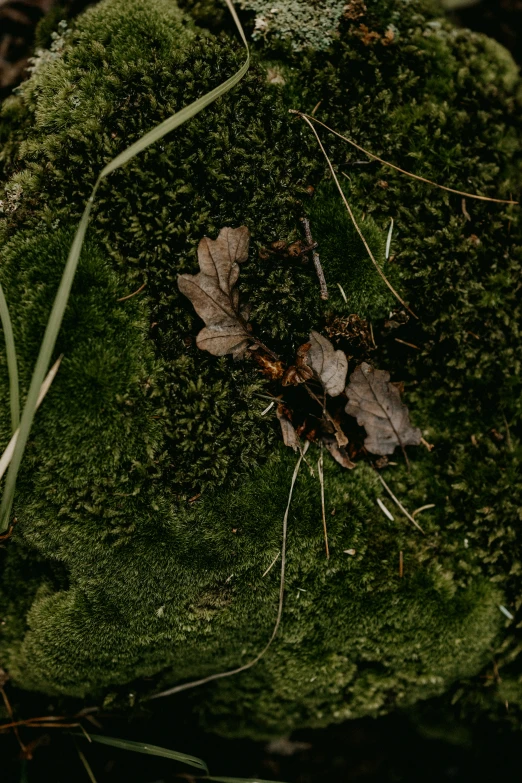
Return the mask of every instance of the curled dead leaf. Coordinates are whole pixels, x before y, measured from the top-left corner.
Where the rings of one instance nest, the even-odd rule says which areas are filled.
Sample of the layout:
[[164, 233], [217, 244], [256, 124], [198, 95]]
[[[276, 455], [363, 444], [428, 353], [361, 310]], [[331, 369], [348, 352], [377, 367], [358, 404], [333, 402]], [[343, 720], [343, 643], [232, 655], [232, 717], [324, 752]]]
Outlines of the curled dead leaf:
[[365, 428], [367, 435], [364, 446], [369, 452], [382, 456], [392, 454], [397, 446], [421, 445], [421, 431], [411, 426], [408, 408], [402, 403], [399, 388], [390, 382], [390, 375], [387, 371], [376, 370], [366, 363], [362, 363], [351, 376], [346, 391], [348, 402], [345, 409], [348, 414], [354, 416], [359, 424]]
[[310, 343], [305, 343], [298, 348], [296, 354], [296, 360], [295, 364], [288, 368], [284, 374], [282, 381], [282, 386], [297, 385], [302, 384], [313, 377], [313, 371], [308, 365], [306, 361], [307, 354], [310, 349]]
[[343, 393], [345, 387], [348, 368], [348, 363], [345, 353], [339, 350], [335, 350], [330, 341], [317, 332], [312, 331], [310, 335], [310, 348], [306, 356], [306, 362], [312, 369], [321, 382], [327, 394], [333, 397], [337, 396]]
[[346, 469], [354, 469], [355, 464], [350, 458], [344, 446], [339, 446], [339, 445], [335, 438], [322, 435], [322, 442], [336, 462]]
[[284, 444], [290, 447], [296, 452], [299, 448], [299, 438], [295, 429], [285, 412], [284, 406], [278, 404], [277, 409], [277, 417], [280, 423]]

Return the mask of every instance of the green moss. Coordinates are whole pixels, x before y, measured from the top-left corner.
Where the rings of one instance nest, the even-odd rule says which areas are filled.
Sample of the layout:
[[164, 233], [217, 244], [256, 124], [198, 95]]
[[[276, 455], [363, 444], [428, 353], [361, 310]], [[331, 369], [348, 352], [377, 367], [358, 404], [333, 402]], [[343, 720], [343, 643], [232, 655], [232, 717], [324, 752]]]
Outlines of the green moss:
[[[349, 215], [336, 187], [331, 182], [321, 186], [312, 205], [310, 218], [314, 234], [314, 240], [318, 241], [321, 252], [320, 256], [329, 292], [329, 307], [334, 313], [348, 315], [355, 313], [364, 318], [383, 318], [398, 302], [376, 270]], [[395, 282], [396, 272], [393, 266], [385, 265], [385, 254], [386, 234], [372, 218], [365, 219], [365, 215], [357, 210], [355, 216], [375, 259], [391, 283]], [[349, 187], [345, 187], [347, 199], [350, 199]]]
[[[240, 288], [257, 335], [289, 361], [311, 328], [323, 329], [325, 318], [354, 311], [371, 317], [377, 346], [371, 359], [404, 383], [413, 420], [436, 450], [411, 453], [411, 473], [401, 463], [385, 471], [386, 480], [410, 510], [434, 503], [422, 516], [423, 536], [401, 515], [389, 522], [375, 503], [383, 492], [369, 466], [343, 473], [330, 459], [325, 466], [330, 562], [325, 560], [318, 481], [302, 468], [290, 517], [286, 606], [281, 633], [263, 660], [249, 672], [193, 694], [206, 722], [231, 733], [264, 735], [361, 715], [376, 715], [446, 691], [464, 677], [470, 684], [460, 703], [486, 700], [482, 680], [472, 680], [496, 649], [517, 682], [516, 637], [498, 605], [516, 606], [520, 576], [522, 484], [520, 477], [520, 225], [517, 211], [489, 203], [466, 201], [379, 167], [356, 165], [362, 156], [320, 130], [337, 170], [350, 174], [346, 194], [380, 264], [420, 318], [388, 317], [395, 304], [373, 269], [336, 196], [311, 132], [288, 108], [310, 110], [321, 100], [318, 117], [380, 156], [446, 185], [503, 197], [518, 192], [520, 180], [520, 109], [517, 71], [503, 50], [484, 39], [436, 20], [429, 4], [378, 0], [368, 4], [367, 28], [383, 34], [393, 24], [394, 41], [365, 40], [359, 24], [345, 19], [328, 51], [300, 51], [269, 40], [254, 53], [254, 66], [239, 87], [110, 178], [100, 195], [57, 349], [65, 358], [32, 432], [16, 499], [18, 527], [3, 556], [1, 661], [20, 686], [49, 693], [101, 698], [116, 689], [159, 687], [236, 666], [262, 650], [276, 619], [278, 567], [262, 575], [281, 547], [281, 527], [296, 455], [281, 448], [274, 412], [262, 417], [268, 383], [252, 365], [204, 355], [193, 344], [201, 323], [177, 290], [177, 274], [196, 271], [196, 245], [203, 235], [215, 236], [223, 225], [247, 225], [252, 233], [251, 254], [241, 271]], [[232, 39], [199, 30], [168, 0], [106, 0], [81, 17], [62, 56], [42, 66], [3, 109], [6, 190], [0, 277], [12, 312], [24, 393], [78, 216], [102, 165], [151, 127], [231, 75], [245, 56]], [[302, 215], [309, 215], [332, 297], [324, 306], [311, 263], [256, 252], [274, 240], [298, 238]], [[0, 437], [9, 439], [7, 372], [2, 356]], [[395, 223], [390, 261], [384, 262], [384, 245], [391, 216]], [[271, 85], [265, 77], [276, 62], [286, 83]], [[29, 561], [41, 570], [19, 590]], [[146, 282], [143, 293], [118, 302]], [[402, 550], [406, 575], [398, 577]]]

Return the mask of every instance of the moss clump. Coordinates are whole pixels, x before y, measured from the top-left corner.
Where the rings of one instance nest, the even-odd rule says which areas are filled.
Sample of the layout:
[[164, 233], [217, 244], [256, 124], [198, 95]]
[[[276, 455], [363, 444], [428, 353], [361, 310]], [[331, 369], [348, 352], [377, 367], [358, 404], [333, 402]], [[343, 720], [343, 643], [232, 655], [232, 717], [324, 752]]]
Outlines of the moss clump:
[[[422, 518], [427, 536], [382, 515], [375, 502], [380, 490], [373, 470], [361, 464], [350, 474], [328, 461], [326, 472], [328, 524], [332, 558], [324, 560], [319, 485], [303, 468], [291, 512], [286, 607], [281, 635], [255, 670], [193, 695], [208, 722], [230, 732], [264, 735], [360, 715], [378, 714], [442, 692], [485, 666], [493, 649], [517, 644], [498, 605], [512, 602], [520, 584], [520, 306], [516, 299], [521, 257], [519, 216], [498, 205], [467, 201], [372, 166], [353, 166], [353, 153], [333, 137], [325, 139], [330, 155], [351, 178], [346, 191], [377, 258], [421, 320], [388, 314], [394, 306], [335, 197], [310, 131], [288, 108], [310, 110], [321, 99], [321, 119], [386, 159], [448, 185], [503, 196], [518, 192], [520, 165], [518, 81], [513, 65], [500, 48], [467, 32], [456, 32], [423, 4], [378, 0], [367, 4], [366, 30], [347, 17], [329, 50], [294, 53], [289, 46], [268, 43], [255, 53], [253, 68], [237, 88], [103, 185], [57, 350], [66, 355], [57, 378], [37, 418], [15, 500], [18, 526], [6, 552], [0, 660], [20, 686], [53, 694], [97, 697], [153, 676], [156, 687], [234, 667], [257, 654], [271, 633], [277, 607], [277, 568], [261, 576], [277, 553], [295, 456], [279, 448], [276, 417], [261, 415], [267, 383], [251, 363], [211, 358], [196, 349], [194, 338], [202, 325], [176, 287], [177, 274], [196, 271], [196, 243], [226, 225], [248, 225], [254, 241], [240, 278], [241, 295], [252, 304], [252, 323], [259, 337], [289, 361], [310, 330], [354, 309], [374, 322], [376, 364], [405, 382], [411, 417], [437, 449], [414, 455], [411, 474], [399, 464], [385, 478], [410, 509], [435, 504]], [[233, 73], [245, 55], [229, 37], [199, 30], [168, 0], [106, 0], [80, 18], [61, 57], [41, 67], [3, 109], [10, 140], [4, 170], [6, 192], [0, 277], [12, 311], [24, 391], [78, 215], [100, 168], [129, 142]], [[313, 267], [298, 260], [256, 253], [274, 240], [295, 240], [305, 213], [319, 242], [332, 300], [321, 304]], [[6, 366], [0, 376], [2, 442], [10, 436]], [[31, 557], [42, 563], [42, 574], [19, 592], [17, 574]], [[389, 262], [383, 249], [391, 216], [396, 222]], [[285, 83], [271, 85], [266, 74], [276, 61]], [[399, 551], [405, 555], [405, 578], [398, 574]], [[119, 301], [145, 283], [143, 294]]]

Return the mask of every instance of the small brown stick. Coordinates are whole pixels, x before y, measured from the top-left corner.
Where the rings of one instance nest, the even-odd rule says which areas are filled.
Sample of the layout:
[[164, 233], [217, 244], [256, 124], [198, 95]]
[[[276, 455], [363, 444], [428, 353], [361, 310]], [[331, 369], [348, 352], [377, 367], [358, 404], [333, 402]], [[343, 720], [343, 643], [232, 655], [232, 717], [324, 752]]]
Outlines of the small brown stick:
[[130, 294], [123, 297], [119, 298], [115, 301], [120, 302], [121, 302], [129, 299], [140, 293], [141, 293], [148, 283], [144, 282], [137, 290]]
[[[320, 295], [322, 300], [328, 300], [329, 296], [323, 270], [320, 261], [319, 255], [315, 249], [313, 251], [313, 261], [316, 271], [320, 286]], [[301, 218], [301, 221], [304, 227], [305, 234], [308, 245], [312, 247], [315, 247], [311, 232], [309, 220], [306, 218]]]
[[2, 542], [8, 540], [12, 535], [14, 529], [14, 525], [12, 524], [11, 524], [8, 531], [0, 536], [0, 542]]
[[445, 186], [423, 177], [407, 171], [375, 155], [362, 147], [355, 142], [334, 130], [313, 116], [306, 115], [302, 112], [295, 110], [290, 110], [290, 113], [296, 114], [304, 119], [309, 119], [322, 126], [329, 131], [354, 147], [376, 161], [399, 172], [417, 180], [455, 194], [474, 199], [490, 202], [506, 204], [516, 205], [520, 202], [511, 199], [506, 200], [483, 196], [458, 190]]
[[399, 554], [399, 577], [402, 578], [404, 574], [404, 572], [403, 551], [401, 550]]
[[328, 539], [326, 520], [325, 509], [324, 475], [323, 468], [323, 444], [321, 443], [320, 457], [317, 464], [320, 483], [321, 491], [321, 499], [322, 517], [323, 525], [326, 554], [327, 560], [330, 557]]
[[414, 518], [404, 507], [392, 492], [380, 474], [376, 471], [377, 476], [388, 493], [393, 501], [402, 512], [415, 526], [419, 531], [425, 534], [425, 532], [422, 528]]
[[414, 344], [410, 343], [398, 338], [394, 338], [396, 342], [407, 346], [413, 348], [417, 350], [421, 350], [419, 347]]

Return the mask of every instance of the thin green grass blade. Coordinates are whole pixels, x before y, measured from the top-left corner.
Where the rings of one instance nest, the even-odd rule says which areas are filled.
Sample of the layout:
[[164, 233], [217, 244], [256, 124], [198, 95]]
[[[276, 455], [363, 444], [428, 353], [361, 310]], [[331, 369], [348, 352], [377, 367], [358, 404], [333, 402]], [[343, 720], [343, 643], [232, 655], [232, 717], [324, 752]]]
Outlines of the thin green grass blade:
[[6, 300], [2, 286], [0, 284], [0, 318], [4, 334], [9, 379], [11, 422], [12, 433], [15, 432], [19, 424], [19, 394], [18, 365], [11, 320]]
[[111, 161], [101, 172], [94, 186], [77, 229], [67, 260], [55, 300], [51, 312], [33, 373], [29, 390], [21, 418], [18, 438], [7, 475], [0, 508], [0, 533], [7, 530], [20, 466], [34, 418], [39, 391], [50, 363], [69, 297], [84, 241], [95, 196], [100, 184], [111, 172], [124, 165], [143, 150], [194, 116], [237, 84], [247, 72], [250, 65], [250, 55], [247, 40], [241, 24], [231, 0], [225, 0], [245, 46], [247, 55], [245, 62], [235, 74], [216, 88], [187, 106], [150, 131]]
[[109, 737], [93, 734], [89, 734], [90, 740], [103, 744], [125, 750], [175, 760], [202, 770], [208, 775], [208, 768], [205, 762], [199, 758], [151, 744]]

